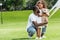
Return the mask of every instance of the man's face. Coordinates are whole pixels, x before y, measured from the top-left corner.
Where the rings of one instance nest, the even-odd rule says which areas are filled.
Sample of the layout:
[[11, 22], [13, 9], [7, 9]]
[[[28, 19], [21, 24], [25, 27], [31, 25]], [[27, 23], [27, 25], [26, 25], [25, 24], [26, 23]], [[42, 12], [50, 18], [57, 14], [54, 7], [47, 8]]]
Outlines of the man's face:
[[36, 15], [38, 16], [40, 12], [39, 9], [36, 9], [35, 14]]

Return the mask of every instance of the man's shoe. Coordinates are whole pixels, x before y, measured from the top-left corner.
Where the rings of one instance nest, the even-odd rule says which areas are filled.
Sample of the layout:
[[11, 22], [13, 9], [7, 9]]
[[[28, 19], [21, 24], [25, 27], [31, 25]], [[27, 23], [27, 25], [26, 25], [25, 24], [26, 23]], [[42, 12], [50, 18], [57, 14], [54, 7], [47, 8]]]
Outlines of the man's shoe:
[[46, 38], [46, 36], [42, 36], [42, 38]]

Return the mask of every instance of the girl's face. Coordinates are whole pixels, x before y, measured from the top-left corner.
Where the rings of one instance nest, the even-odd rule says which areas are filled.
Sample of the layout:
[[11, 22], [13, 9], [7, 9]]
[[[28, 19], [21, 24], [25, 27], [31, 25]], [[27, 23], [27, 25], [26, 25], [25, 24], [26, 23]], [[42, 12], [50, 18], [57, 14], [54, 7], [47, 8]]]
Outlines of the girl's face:
[[43, 8], [43, 4], [41, 3], [38, 4], [39, 9]]

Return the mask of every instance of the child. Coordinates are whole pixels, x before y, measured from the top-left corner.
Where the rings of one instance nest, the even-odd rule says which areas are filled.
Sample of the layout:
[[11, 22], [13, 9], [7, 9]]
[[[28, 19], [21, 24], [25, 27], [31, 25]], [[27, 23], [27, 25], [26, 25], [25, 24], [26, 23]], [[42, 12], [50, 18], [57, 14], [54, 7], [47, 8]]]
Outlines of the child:
[[[48, 9], [47, 9], [45, 4], [44, 1], [38, 1], [36, 5], [40, 11], [40, 13], [39, 13], [40, 17], [42, 20], [41, 20], [42, 22], [48, 22], [48, 16], [49, 16], [49, 12], [48, 12]], [[41, 32], [40, 33], [38, 28], [38, 36], [40, 34], [40, 36], [39, 37], [42, 37], [44, 35], [44, 31], [46, 30], [42, 29], [42, 33]], [[47, 24], [43, 26], [42, 26], [43, 28], [48, 25]], [[41, 28], [41, 26], [39, 28]], [[46, 28], [45, 28], [46, 29]], [[41, 30], [41, 29], [40, 30]], [[44, 31], [43, 30], [44, 30]]]

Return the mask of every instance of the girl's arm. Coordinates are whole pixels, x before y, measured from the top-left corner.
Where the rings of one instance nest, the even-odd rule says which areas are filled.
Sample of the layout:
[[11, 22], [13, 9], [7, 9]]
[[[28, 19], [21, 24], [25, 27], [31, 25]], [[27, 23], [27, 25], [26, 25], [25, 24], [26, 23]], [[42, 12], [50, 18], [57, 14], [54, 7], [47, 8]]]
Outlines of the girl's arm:
[[44, 9], [43, 12], [47, 15], [45, 16], [49, 17], [49, 10], [48, 9]]
[[47, 24], [49, 22], [39, 23], [38, 25], [38, 23], [34, 21], [32, 22], [36, 27], [41, 26]]

